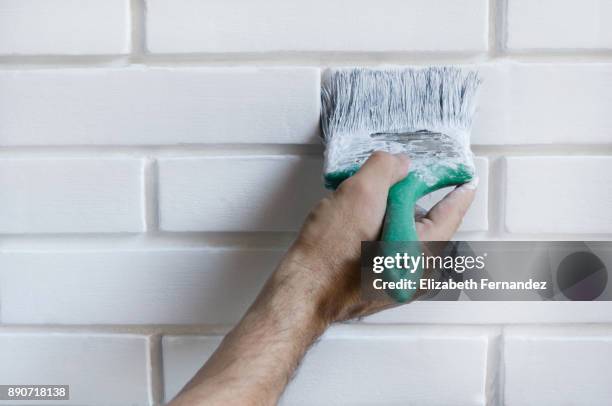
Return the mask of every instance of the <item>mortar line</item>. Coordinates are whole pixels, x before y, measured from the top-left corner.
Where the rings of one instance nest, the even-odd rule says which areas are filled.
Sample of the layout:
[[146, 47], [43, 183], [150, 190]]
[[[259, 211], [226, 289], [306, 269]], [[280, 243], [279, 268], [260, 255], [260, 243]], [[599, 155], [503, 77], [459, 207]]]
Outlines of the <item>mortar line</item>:
[[487, 189], [487, 231], [491, 233], [495, 233], [494, 225], [495, 219], [498, 214], [496, 204], [493, 202], [496, 202], [497, 194], [493, 186], [498, 184], [497, 174], [493, 171], [495, 163], [496, 158], [487, 157], [487, 170], [488, 168], [487, 178], [488, 184], [486, 185]]
[[147, 338], [148, 342], [151, 337], [157, 336], [161, 337], [165, 335], [224, 335], [234, 326], [230, 324], [188, 324], [182, 325], [160, 324], [100, 324], [96, 325], [74, 324], [28, 324], [0, 323], [0, 334], [6, 333], [17, 334], [21, 333], [26, 334], [30, 333], [35, 334], [41, 333], [48, 334], [56, 333], [65, 334], [99, 335], [136, 336], [142, 336]]
[[297, 155], [310, 155], [323, 156], [323, 147], [319, 142], [311, 144], [215, 144], [184, 144], [162, 145], [81, 145], [33, 146], [10, 146], [0, 147], [0, 157], [35, 157], [39, 156], [48, 157], [52, 156], [61, 157], [75, 157], [105, 154], [107, 156], [142, 158], [148, 156], [152, 158], [175, 156], [197, 156], [266, 155], [278, 156]]
[[497, 193], [494, 189], [493, 185], [497, 185], [499, 182], [497, 178], [498, 174], [494, 171], [494, 167], [496, 159], [489, 157], [488, 160], [488, 169], [487, 200], [487, 229], [493, 232], [496, 220], [499, 216], [497, 204]]
[[10, 55], [0, 56], [0, 64], [4, 68], [29, 66], [33, 68], [60, 65], [80, 67], [81, 65], [102, 66], [119, 62], [132, 62], [139, 65], [156, 66], [201, 66], [245, 66], [285, 66], [290, 65], [325, 66], [331, 64], [381, 64], [412, 63], [418, 65], [430, 63], [468, 63], [476, 61], [481, 62], [487, 58], [487, 54], [480, 51], [471, 52], [457, 51], [442, 51], [420, 52], [405, 51], [387, 52], [361, 52], [301, 51], [282, 51], [234, 53], [198, 53], [152, 54], [147, 51], [145, 33], [145, 7], [141, 0], [132, 0], [134, 11], [132, 18], [132, 32], [130, 38], [132, 53], [128, 55], [119, 54], [97, 55]]
[[609, 61], [612, 56], [612, 50], [607, 48], [593, 49], [579, 49], [561, 48], [553, 49], [533, 48], [531, 49], [520, 49], [506, 50], [504, 54], [507, 58], [525, 62], [545, 60], [549, 60], [552, 62], [557, 62], [565, 60], [576, 63], [604, 61]]
[[488, 214], [488, 218], [489, 230], [497, 235], [502, 235], [504, 231], [504, 207], [505, 183], [504, 158], [500, 156], [494, 156], [489, 163]]
[[478, 144], [470, 146], [477, 156], [605, 156], [612, 155], [612, 144], [543, 144], [501, 145], [489, 145]]
[[[0, 147], [0, 158], [60, 158], [83, 157], [89, 158], [93, 155], [104, 158], [121, 157], [142, 159], [148, 157], [152, 159], [170, 157], [199, 157], [228, 156], [312, 156], [321, 157], [324, 149], [320, 143], [304, 144], [267, 144], [245, 143], [243, 144], [196, 144], [162, 145], [70, 145], [44, 146], [6, 146]], [[612, 156], [612, 144], [547, 144], [497, 145], [475, 144], [471, 148], [477, 156]]]
[[[26, 56], [0, 56], [0, 70], [19, 70], [89, 68], [119, 68], [142, 67], [148, 68], [225, 67], [309, 67], [320, 68], [357, 65], [363, 66], [394, 65], [413, 65], [417, 66], [439, 64], [476, 65], [508, 60], [526, 63], [608, 63], [612, 62], [612, 51], [608, 49], [551, 49], [510, 51], [499, 45], [504, 41], [503, 28], [495, 34], [495, 53], [491, 52], [491, 45], [485, 53], [480, 52], [464, 54], [460, 53], [417, 53], [407, 52], [385, 53], [366, 52], [358, 53], [326, 52], [313, 52], [245, 54], [149, 54], [143, 48], [147, 45], [134, 41], [137, 48], [133, 54], [125, 55], [64, 56], [50, 55]], [[492, 34], [487, 34], [490, 41]]]
[[129, 66], [129, 54], [113, 54], [111, 55], [68, 55], [64, 56], [52, 55], [44, 55], [0, 56], [0, 71], [5, 70], [24, 70], [47, 69], [66, 69], [89, 68], [125, 68]]
[[[98, 325], [68, 324], [0, 324], [0, 333], [25, 333], [70, 333], [74, 334], [144, 336], [153, 343], [155, 337], [160, 339], [164, 336], [175, 335], [208, 335], [215, 336], [227, 334], [235, 324], [194, 324], [177, 325], [169, 324], [102, 324]], [[445, 329], [462, 331], [466, 328], [478, 331], [492, 331], [500, 328], [501, 324], [493, 324], [457, 323], [450, 324], [446, 323], [377, 323], [346, 322], [336, 324], [331, 329], [339, 329], [351, 333], [366, 333], [371, 330], [395, 332], [398, 328], [408, 331], [419, 331], [426, 327], [432, 330], [439, 330], [442, 334]], [[612, 323], [587, 323], [591, 325], [612, 325]]]
[[506, 367], [505, 356], [506, 336], [506, 332], [507, 326], [503, 325], [501, 328], [501, 331], [499, 339], [498, 350], [498, 366], [497, 364], [498, 383], [497, 387], [499, 406], [503, 405], [505, 401], [505, 393]]
[[[197, 335], [208, 336], [222, 336], [228, 333], [235, 324], [110, 324], [87, 325], [83, 324], [23, 324], [5, 323], [0, 325], [0, 334], [63, 334], [117, 336], [142, 336], [148, 339], [153, 336], [181, 336]], [[579, 326], [583, 329], [594, 329], [612, 331], [612, 322], [608, 321], [600, 322], [582, 322], [578, 321], [570, 322], [536, 323], [523, 322], [511, 323], [428, 323], [399, 322], [393, 323], [372, 323], [351, 321], [335, 324], [333, 328], [340, 328], [342, 332], [346, 332], [361, 336], [371, 331], [387, 331], [392, 332], [400, 329], [407, 332], [412, 331], [421, 331], [425, 329], [438, 330], [442, 333], [452, 334], [454, 330], [463, 331], [467, 328], [475, 331], [486, 332], [501, 330], [500, 334], [501, 338], [508, 327], [517, 328], [536, 328], [547, 329], [562, 328], [570, 326]], [[500, 367], [503, 367], [503, 358]]]
[[489, 0], [488, 3], [488, 53], [491, 58], [495, 58], [498, 54], [497, 39], [497, 29], [498, 31], [497, 22], [497, 6], [498, 0]]
[[143, 183], [144, 184], [143, 199], [146, 230], [148, 232], [154, 232], [159, 230], [159, 220], [158, 183], [158, 166], [157, 161], [153, 158], [147, 157], [144, 164]]
[[507, 54], [506, 39], [507, 41], [507, 26], [508, 4], [508, 0], [490, 0], [493, 4], [493, 13], [491, 17], [493, 19], [494, 23], [493, 37], [495, 50], [494, 56], [501, 56]]
[[485, 380], [485, 403], [489, 406], [502, 406], [499, 389], [500, 381], [500, 373], [501, 351], [500, 347], [502, 343], [504, 326], [502, 325], [497, 329], [496, 333], [491, 335], [488, 339], [487, 360]]
[[[295, 232], [160, 232], [128, 236], [98, 233], [84, 234], [27, 234], [23, 235], [0, 234], [0, 254], [7, 253], [64, 253], [69, 254], [78, 253], [135, 252], [158, 251], [176, 251], [225, 250], [282, 252], [287, 249], [296, 236]], [[458, 232], [454, 240], [459, 241], [481, 240], [502, 241], [548, 241], [552, 240], [565, 241], [606, 241], [612, 238], [612, 233], [594, 233], [582, 234], [578, 233], [514, 234], [503, 231], [503, 208], [500, 208], [499, 198], [495, 191], [489, 209], [489, 231]]]
[[162, 334], [154, 334], [148, 337], [148, 358], [147, 356], [148, 365], [149, 395], [151, 404], [155, 406], [162, 405], [164, 400], [163, 366], [162, 345]]
[[145, 13], [146, 5], [144, 0], [130, 0], [131, 20], [131, 33], [130, 31], [131, 52], [129, 60], [132, 63], [140, 63], [146, 54], [146, 18]]
[[60, 252], [72, 253], [77, 252], [85, 253], [115, 251], [134, 251], [138, 252], [152, 250], [206, 250], [210, 249], [219, 250], [238, 250], [277, 251], [287, 249], [298, 232], [157, 232], [134, 235], [118, 235], [98, 233], [82, 234], [13, 234], [0, 234], [1, 239], [0, 252], [10, 252], [14, 253], [25, 252], [33, 253]]

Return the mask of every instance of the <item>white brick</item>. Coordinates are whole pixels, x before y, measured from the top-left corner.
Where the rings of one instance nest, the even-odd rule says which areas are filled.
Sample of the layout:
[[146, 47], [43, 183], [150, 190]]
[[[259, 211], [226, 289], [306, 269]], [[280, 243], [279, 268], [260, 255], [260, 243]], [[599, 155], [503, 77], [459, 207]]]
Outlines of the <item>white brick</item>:
[[[464, 217], [463, 222], [459, 230], [464, 232], [475, 231], [486, 231], [488, 228], [488, 160], [485, 158], [475, 158], [476, 171], [479, 181], [475, 198], [470, 208]], [[432, 207], [454, 188], [446, 188], [430, 194], [421, 199], [418, 204], [428, 210]]]
[[571, 156], [569, 157], [522, 157], [506, 158], [506, 194], [505, 223], [508, 231], [518, 233], [612, 233], [612, 174], [610, 170], [612, 163], [612, 157], [584, 156]]
[[176, 396], [182, 388], [214, 352], [222, 340], [223, 336], [164, 336], [162, 340], [163, 347], [162, 358], [165, 402], [169, 402], [172, 398]]
[[524, 405], [567, 405], [584, 406], [609, 404], [612, 397], [612, 387], [609, 382], [612, 371], [612, 328], [577, 326], [557, 328], [516, 328], [508, 329], [504, 342], [505, 388], [505, 406]]
[[0, 189], [2, 196], [0, 200], [0, 233], [45, 233], [78, 232], [137, 232], [144, 230], [142, 187], [142, 161], [127, 159], [89, 159], [85, 158], [65, 159], [0, 159]]
[[[0, 252], [0, 320], [5, 323], [22, 324], [232, 324], [238, 321], [282, 256], [284, 251], [223, 249], [172, 249], [125, 251], [77, 251], [39, 251], [25, 250]], [[417, 302], [385, 311], [364, 319], [366, 323], [472, 324], [489, 323], [597, 323], [612, 322], [612, 302]]]
[[0, 54], [37, 55], [59, 55], [125, 54], [129, 52], [130, 24], [129, 0], [16, 0], [1, 0], [0, 5]]
[[487, 0], [380, 0], [374, 4], [366, 0], [354, 0], [350, 2], [318, 0], [304, 1], [267, 0], [263, 1], [245, 0], [232, 1], [218, 0], [201, 1], [195, 0], [147, 0], [147, 43], [150, 51], [158, 53], [304, 51], [469, 51], [478, 52], [487, 50], [488, 16]]
[[0, 145], [43, 145], [140, 144], [225, 143], [318, 143], [320, 75], [317, 68], [155, 68], [103, 69], [94, 69], [8, 71], [0, 72]]
[[[85, 334], [5, 332], [0, 332], [0, 381], [4, 384], [25, 384], [70, 385], [70, 400], [50, 403], [68, 405], [149, 405], [148, 372], [148, 347], [146, 338], [132, 335], [93, 335]], [[18, 404], [41, 404], [41, 402], [20, 402]], [[14, 403], [0, 401], [1, 405]]]
[[0, 320], [5, 323], [28, 324], [231, 324], [237, 321], [252, 302], [269, 274], [274, 270], [283, 252], [266, 250], [192, 249], [161, 249], [163, 250], [115, 251], [24, 251], [0, 252]]
[[612, 109], [612, 64], [604, 63], [575, 64], [571, 63], [552, 64], [538, 63], [496, 63], [480, 66], [484, 81], [473, 136], [473, 144], [515, 145], [520, 144], [609, 144], [612, 140], [612, 115], [606, 113]]
[[601, 49], [612, 48], [612, 3], [608, 0], [508, 0], [507, 45], [509, 49]]
[[[353, 326], [338, 326], [328, 332], [309, 352], [298, 370], [296, 378], [289, 386], [281, 401], [282, 405], [342, 405], [371, 404], [484, 405], [488, 334], [479, 329], [411, 327], [378, 328], [372, 327], [357, 329]], [[219, 343], [219, 337], [188, 337], [171, 336], [163, 338], [163, 357], [166, 400], [170, 400], [201, 366]], [[439, 389], [441, 377], [455, 377], [444, 381], [444, 390]]]
[[325, 193], [322, 181], [322, 161], [320, 157], [278, 156], [228, 156], [224, 157], [163, 159], [159, 161], [159, 208], [161, 229], [171, 231], [294, 231], [298, 229], [311, 208]]

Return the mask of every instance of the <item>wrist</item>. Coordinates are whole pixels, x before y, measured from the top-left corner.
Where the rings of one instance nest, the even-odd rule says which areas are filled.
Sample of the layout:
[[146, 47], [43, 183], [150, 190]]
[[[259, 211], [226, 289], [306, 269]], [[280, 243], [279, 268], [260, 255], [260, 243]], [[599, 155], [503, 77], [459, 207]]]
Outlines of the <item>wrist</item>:
[[328, 307], [326, 291], [329, 285], [320, 277], [322, 265], [316, 265], [308, 261], [304, 251], [293, 247], [283, 259], [264, 287], [257, 299], [247, 314], [252, 315], [281, 330], [294, 332], [305, 337], [310, 337], [314, 340], [326, 330], [333, 320]]

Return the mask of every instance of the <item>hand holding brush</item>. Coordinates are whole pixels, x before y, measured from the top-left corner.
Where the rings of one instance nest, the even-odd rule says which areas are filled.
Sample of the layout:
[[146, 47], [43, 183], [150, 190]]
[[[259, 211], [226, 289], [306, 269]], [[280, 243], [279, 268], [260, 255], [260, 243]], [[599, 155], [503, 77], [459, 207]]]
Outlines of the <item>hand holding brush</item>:
[[[411, 163], [406, 156], [379, 152], [373, 154], [356, 173], [332, 194], [317, 205], [308, 217], [298, 237], [245, 315], [226, 337], [213, 355], [174, 401], [169, 405], [215, 405], [276, 404], [299, 362], [312, 343], [334, 322], [367, 315], [399, 303], [389, 298], [385, 301], [369, 301], [363, 299], [360, 290], [359, 269], [361, 240], [375, 240], [381, 234], [389, 190], [411, 171]], [[420, 240], [448, 240], [457, 229], [474, 196], [474, 188], [460, 185], [414, 224]]]
[[[334, 189], [351, 177], [374, 151], [408, 154], [412, 163], [410, 172], [389, 190], [381, 240], [388, 242], [419, 241], [414, 215], [416, 203], [424, 195], [447, 186], [464, 184], [474, 179], [474, 163], [469, 141], [472, 122], [476, 107], [476, 94], [481, 81], [476, 73], [452, 67], [432, 67], [428, 68], [396, 68], [383, 70], [365, 69], [343, 69], [329, 71], [324, 79], [322, 91], [322, 129], [326, 147], [324, 174], [326, 187]], [[405, 269], [385, 269], [382, 277], [388, 282], [416, 281], [422, 276], [422, 269], [409, 273]], [[405, 302], [413, 298], [416, 290], [394, 289], [386, 292], [398, 302]], [[418, 244], [409, 244], [406, 249], [411, 256], [421, 256], [422, 250]]]

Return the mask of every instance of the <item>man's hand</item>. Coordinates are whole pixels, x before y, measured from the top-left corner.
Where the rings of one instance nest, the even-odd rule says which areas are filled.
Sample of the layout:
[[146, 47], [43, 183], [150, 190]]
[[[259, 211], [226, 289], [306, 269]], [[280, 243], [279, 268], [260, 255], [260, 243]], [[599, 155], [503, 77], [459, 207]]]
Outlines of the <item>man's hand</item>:
[[[360, 298], [360, 277], [359, 266], [361, 241], [377, 240], [380, 235], [385, 212], [388, 192], [391, 187], [408, 174], [410, 163], [406, 155], [392, 155], [382, 152], [375, 152], [354, 176], [344, 181], [335, 193], [321, 201], [308, 217], [298, 237], [283, 262], [289, 266], [281, 267], [277, 272], [282, 279], [295, 277], [300, 287], [310, 287], [309, 301], [320, 301], [319, 313], [327, 323], [362, 316], [396, 304], [390, 299], [386, 302], [363, 302]], [[416, 221], [417, 231], [421, 241], [447, 241], [454, 235], [474, 197], [475, 191], [473, 185], [462, 185], [451, 192], [427, 213]]]
[[[262, 405], [275, 404], [307, 349], [332, 322], [368, 314], [394, 304], [390, 301], [382, 303], [366, 302], [360, 299], [359, 262], [361, 241], [377, 239], [380, 235], [389, 188], [408, 174], [410, 163], [406, 156], [375, 152], [354, 176], [344, 181], [336, 192], [321, 201], [310, 214], [296, 240], [251, 307], [237, 326], [227, 335], [218, 349], [172, 404], [177, 405]], [[449, 240], [458, 227], [474, 196], [474, 187], [459, 186], [417, 221], [417, 231], [421, 240]]]

